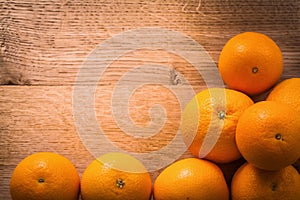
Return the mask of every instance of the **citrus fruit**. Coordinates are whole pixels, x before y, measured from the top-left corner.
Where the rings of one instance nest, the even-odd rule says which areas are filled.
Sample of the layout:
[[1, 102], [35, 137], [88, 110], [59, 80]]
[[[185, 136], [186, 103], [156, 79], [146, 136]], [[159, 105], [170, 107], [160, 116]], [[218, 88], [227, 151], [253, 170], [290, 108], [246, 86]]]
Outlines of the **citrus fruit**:
[[161, 172], [156, 179], [154, 183], [154, 196], [155, 200], [170, 200], [168, 199], [177, 200], [187, 199], [191, 200], [195, 199], [210, 200], [229, 200], [229, 193], [228, 188], [221, 170], [214, 164], [209, 161], [204, 160], [196, 158], [187, 158], [178, 161], [170, 165]]
[[280, 200], [284, 199], [293, 200], [300, 200], [300, 176], [296, 170], [296, 169], [291, 166], [288, 166], [280, 170], [276, 171], [268, 171], [259, 169], [248, 163], [246, 163], [239, 168], [235, 174], [232, 180], [231, 189], [231, 194], [232, 200]]
[[224, 81], [230, 88], [241, 91], [250, 95], [255, 95], [264, 92], [276, 83], [282, 75], [283, 67], [283, 57], [280, 49], [274, 41], [269, 37], [261, 33], [253, 32], [246, 32], [235, 35], [227, 42], [220, 53], [218, 66], [221, 76]]
[[81, 185], [81, 195], [84, 200], [94, 200], [98, 199], [107, 200], [113, 200], [117, 199], [128, 200], [136, 199], [143, 200], [149, 200], [150, 196], [151, 196], [152, 184], [150, 175], [142, 163], [133, 157], [127, 154], [115, 152], [107, 153], [96, 159], [87, 167], [82, 176]]
[[10, 190], [11, 196], [13, 200], [54, 200], [52, 199], [61, 200], [78, 200], [80, 179], [75, 167], [68, 159], [61, 155], [49, 152], [39, 152], [28, 156], [19, 163], [13, 172], [10, 183]]
[[[283, 81], [276, 85], [268, 95], [266, 100], [272, 101], [276, 101], [284, 103], [295, 109], [295, 110], [299, 112], [300, 110], [300, 78], [292, 78], [284, 80]], [[293, 165], [300, 171], [300, 159], [298, 159]]]
[[241, 157], [240, 153], [236, 145], [235, 140], [236, 125], [239, 117], [246, 108], [253, 104], [253, 101], [246, 95], [240, 92], [229, 89], [221, 88], [210, 88], [202, 91], [194, 96], [190, 102], [186, 106], [183, 112], [182, 121], [182, 126], [181, 130], [185, 142], [189, 147], [189, 149], [194, 156], [207, 159], [215, 162], [222, 163], [230, 162]]
[[278, 102], [268, 101], [263, 101], [256, 103], [245, 110], [238, 121], [236, 135], [236, 142], [239, 149], [244, 158], [250, 163], [259, 168], [267, 170], [278, 170], [287, 166], [295, 162], [300, 157], [300, 117], [298, 113], [287, 105]]
[[300, 78], [292, 78], [284, 80], [275, 86], [270, 93], [267, 98], [267, 100], [281, 102], [287, 104], [293, 108], [298, 111], [300, 111]]

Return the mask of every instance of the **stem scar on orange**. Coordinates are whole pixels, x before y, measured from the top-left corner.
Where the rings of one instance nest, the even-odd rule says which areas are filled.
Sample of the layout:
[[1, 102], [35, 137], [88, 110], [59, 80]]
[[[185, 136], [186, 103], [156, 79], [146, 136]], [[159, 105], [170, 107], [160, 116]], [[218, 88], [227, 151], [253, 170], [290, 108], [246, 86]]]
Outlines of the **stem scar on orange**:
[[283, 70], [283, 57], [280, 49], [274, 41], [269, 37], [261, 33], [253, 32], [245, 32], [236, 35], [229, 40], [225, 45], [222, 50], [219, 57], [218, 67], [222, 78], [227, 85], [232, 89], [238, 90], [250, 95], [257, 95], [271, 88], [281, 77]]

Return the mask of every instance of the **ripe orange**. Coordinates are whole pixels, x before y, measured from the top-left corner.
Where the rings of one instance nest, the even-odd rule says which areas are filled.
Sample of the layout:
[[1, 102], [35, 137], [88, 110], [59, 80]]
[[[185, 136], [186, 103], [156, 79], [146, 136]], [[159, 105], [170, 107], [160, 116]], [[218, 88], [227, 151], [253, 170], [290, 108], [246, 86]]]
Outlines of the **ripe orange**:
[[131, 156], [123, 153], [119, 153], [115, 152], [106, 154], [96, 159], [87, 167], [82, 176], [81, 185], [81, 195], [84, 200], [96, 200], [100, 199], [105, 200], [113, 200], [117, 199], [128, 200], [136, 199], [143, 200], [149, 200], [150, 196], [151, 196], [152, 184], [150, 175], [147, 171], [143, 164], [139, 161]]
[[276, 44], [271, 38], [261, 33], [251, 32], [244, 32], [232, 37], [225, 45], [220, 53], [218, 67], [223, 80], [230, 88], [241, 91], [250, 95], [255, 95], [264, 92], [277, 82], [281, 76], [283, 69], [283, 59], [280, 48]]
[[296, 170], [291, 166], [282, 169], [277, 171], [267, 171], [259, 169], [248, 163], [246, 163], [238, 169], [234, 176], [232, 180], [231, 189], [231, 194], [232, 200], [280, 200], [284, 199], [293, 200], [300, 200], [300, 176]]
[[237, 125], [236, 140], [238, 148], [245, 159], [250, 163], [259, 168], [267, 170], [279, 170], [295, 162], [300, 156], [300, 117], [297, 111], [282, 103], [270, 101], [261, 101], [246, 109], [240, 118]]
[[78, 200], [80, 179], [78, 174], [75, 168], [71, 162], [66, 158], [60, 155], [54, 153], [46, 152], [39, 152], [31, 155], [22, 160], [17, 166], [14, 171], [11, 178], [10, 185], [10, 191], [12, 199], [17, 200], [50, 200], [54, 199], [59, 200]]
[[298, 111], [300, 111], [300, 78], [291, 78], [283, 81], [276, 85], [270, 93], [267, 98], [267, 100], [281, 102], [287, 104]]
[[178, 161], [172, 164], [163, 170], [156, 179], [154, 183], [154, 196], [155, 200], [170, 200], [168, 199], [177, 200], [189, 199], [216, 200], [214, 199], [223, 200], [229, 200], [229, 192], [223, 175], [221, 170], [214, 164], [208, 161], [196, 158], [187, 158]]
[[[270, 93], [267, 98], [267, 100], [272, 101], [276, 101], [284, 103], [295, 109], [296, 111], [300, 112], [300, 78], [292, 78], [284, 80], [283, 81], [276, 85]], [[300, 173], [300, 159], [298, 159], [294, 165], [299, 171]]]
[[236, 145], [235, 140], [236, 125], [239, 117], [246, 108], [253, 104], [253, 101], [246, 95], [240, 92], [223, 88], [212, 88], [201, 91], [187, 104], [183, 112], [181, 133], [182, 132], [185, 143], [189, 146], [189, 149], [194, 156], [207, 159], [219, 163], [228, 163], [241, 157], [240, 153]]

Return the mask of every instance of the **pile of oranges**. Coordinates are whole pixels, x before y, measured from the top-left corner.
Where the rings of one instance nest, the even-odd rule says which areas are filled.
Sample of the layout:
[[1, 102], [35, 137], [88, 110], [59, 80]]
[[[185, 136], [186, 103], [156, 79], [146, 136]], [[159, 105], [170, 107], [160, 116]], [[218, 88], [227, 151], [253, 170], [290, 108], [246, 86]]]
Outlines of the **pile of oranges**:
[[[33, 154], [21, 161], [12, 174], [10, 185], [12, 199], [55, 199], [74, 200], [78, 199], [80, 192], [82, 200], [105, 199], [126, 199], [149, 200], [152, 195], [155, 200], [211, 199], [226, 200], [285, 199], [296, 200], [300, 199], [300, 176], [295, 167], [299, 167], [300, 159], [300, 106], [300, 78], [292, 78], [280, 81], [283, 70], [283, 59], [281, 51], [274, 41], [264, 34], [252, 32], [245, 32], [235, 36], [226, 43], [220, 55], [218, 66], [222, 78], [227, 88], [208, 88], [195, 95], [186, 106], [182, 114], [181, 130], [183, 139], [191, 153], [194, 157], [178, 160], [161, 171], [153, 183], [149, 173], [142, 163], [131, 156], [121, 153], [108, 153], [93, 161], [86, 169], [82, 175], [81, 182], [75, 168], [69, 160], [58, 154], [44, 152]], [[253, 96], [269, 91], [266, 100], [255, 102]]]

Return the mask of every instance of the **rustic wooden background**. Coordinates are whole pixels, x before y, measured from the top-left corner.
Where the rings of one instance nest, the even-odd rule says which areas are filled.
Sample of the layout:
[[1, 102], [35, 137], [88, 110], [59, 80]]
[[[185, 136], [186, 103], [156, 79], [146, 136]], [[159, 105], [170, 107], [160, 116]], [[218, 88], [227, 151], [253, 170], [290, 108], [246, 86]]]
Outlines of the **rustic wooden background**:
[[[41, 1], [27, 0], [0, 0], [0, 153], [0, 199], [10, 199], [9, 188], [9, 181], [13, 170], [20, 160], [32, 153], [42, 151], [52, 151], [64, 155], [74, 163], [80, 175], [94, 158], [85, 147], [77, 134], [72, 111], [72, 94], [77, 75], [84, 61], [91, 51], [100, 43], [116, 34], [136, 28], [147, 27], [161, 27], [180, 32], [192, 38], [204, 47], [217, 65], [219, 53], [227, 40], [234, 35], [246, 31], [256, 31], [264, 33], [273, 38], [280, 47], [283, 53], [285, 67], [282, 79], [300, 76], [300, 2], [296, 0], [233, 0], [229, 1], [217, 0], [99, 0], [74, 1], [66, 0]], [[127, 137], [120, 137], [121, 131], [115, 123], [111, 115], [110, 100], [115, 85], [122, 76], [131, 66], [148, 63], [165, 65], [173, 72], [178, 71], [187, 79], [196, 92], [206, 87], [202, 77], [183, 59], [175, 55], [165, 52], [141, 50], [126, 55], [107, 69], [98, 85], [95, 95], [95, 112], [100, 124], [104, 124], [104, 132], [118, 145], [125, 150], [139, 152], [156, 150], [166, 145], [176, 133], [180, 124], [180, 106], [176, 98], [167, 88], [155, 85], [146, 85], [137, 90], [129, 101], [128, 110], [133, 121], [139, 126], [146, 126], [151, 120], [149, 116], [149, 109], [156, 103], [164, 107], [166, 115], [165, 124], [158, 139], [144, 142], [132, 141]], [[153, 79], [160, 78], [170, 85], [180, 85], [181, 78], [172, 73], [168, 76], [158, 76], [153, 72]], [[151, 172], [152, 178], [156, 177], [159, 172]], [[140, 81], [140, 77], [136, 76], [131, 81]], [[182, 157], [190, 156], [187, 151]], [[265, 94], [256, 99], [263, 99]], [[120, 99], [121, 104], [125, 99]]]

